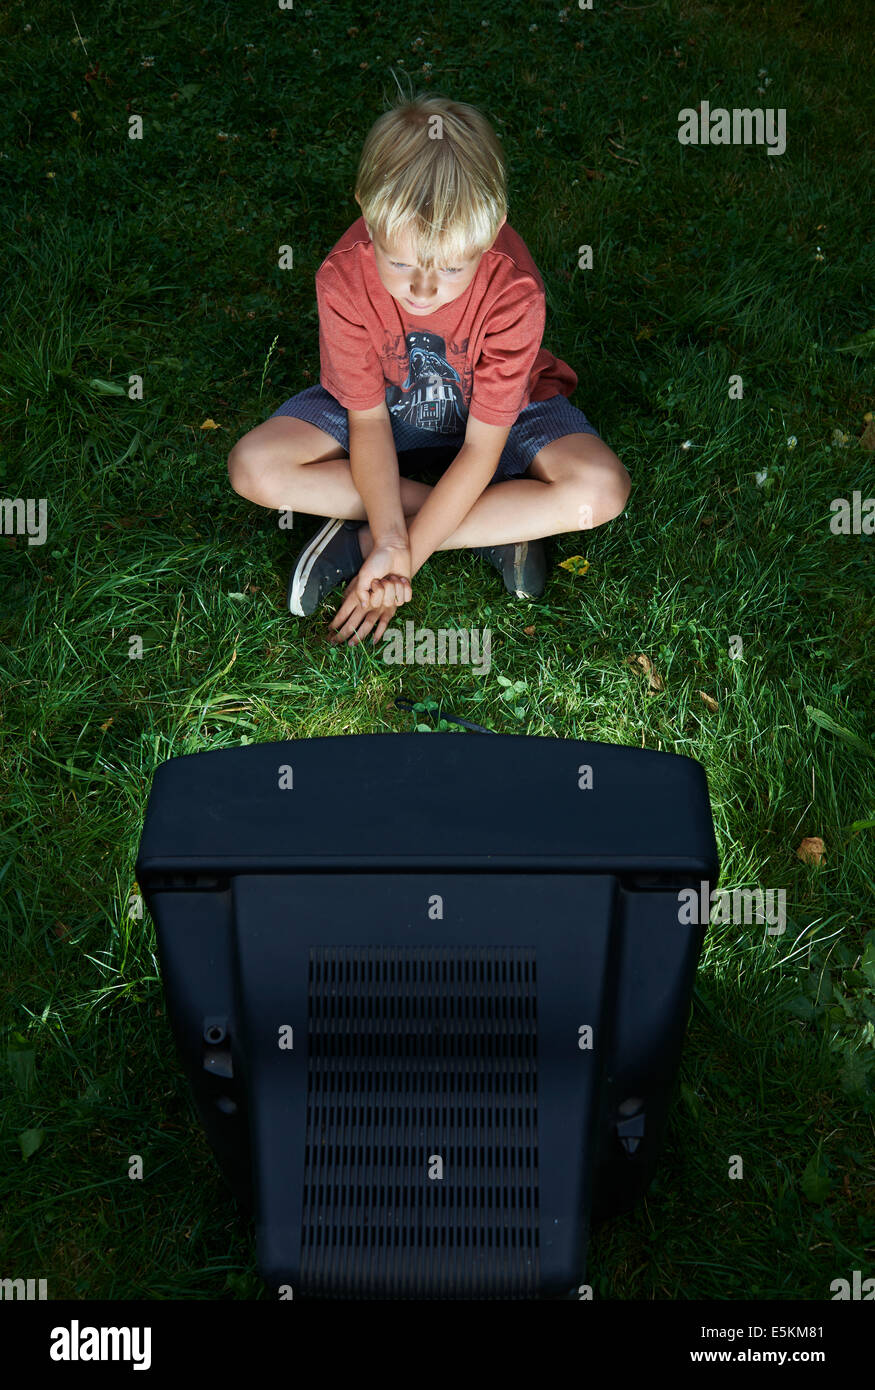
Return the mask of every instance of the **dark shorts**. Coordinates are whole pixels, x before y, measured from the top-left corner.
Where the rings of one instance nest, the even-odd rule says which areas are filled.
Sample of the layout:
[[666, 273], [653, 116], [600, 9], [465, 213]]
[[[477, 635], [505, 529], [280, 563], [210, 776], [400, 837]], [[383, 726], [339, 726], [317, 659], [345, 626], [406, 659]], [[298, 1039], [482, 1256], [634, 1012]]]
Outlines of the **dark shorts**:
[[[542, 447], [567, 434], [583, 432], [601, 438], [581, 410], [571, 404], [564, 395], [556, 395], [546, 400], [532, 403], [521, 412], [511, 429], [496, 470], [489, 485], [525, 474], [535, 456]], [[269, 418], [290, 416], [312, 423], [332, 436], [349, 453], [348, 411], [321, 385], [315, 385], [286, 400]], [[428, 449], [452, 451], [453, 458], [464, 442], [464, 433], [445, 434], [415, 427], [404, 421], [392, 417], [392, 428], [397, 454]], [[451, 459], [443, 459], [442, 466], [447, 467]]]

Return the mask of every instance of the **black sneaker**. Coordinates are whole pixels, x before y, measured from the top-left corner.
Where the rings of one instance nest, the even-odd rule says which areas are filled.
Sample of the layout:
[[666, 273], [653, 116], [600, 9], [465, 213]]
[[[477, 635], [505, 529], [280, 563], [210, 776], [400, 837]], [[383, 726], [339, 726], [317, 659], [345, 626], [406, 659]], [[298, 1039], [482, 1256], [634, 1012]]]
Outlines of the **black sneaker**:
[[289, 612], [294, 615], [307, 617], [313, 614], [327, 594], [340, 584], [354, 577], [362, 566], [363, 559], [358, 532], [365, 522], [333, 518], [328, 520], [300, 552], [288, 583], [287, 600]]
[[531, 541], [473, 548], [474, 552], [486, 558], [501, 573], [507, 592], [524, 599], [538, 599], [545, 591], [547, 566], [545, 547], [541, 539]]

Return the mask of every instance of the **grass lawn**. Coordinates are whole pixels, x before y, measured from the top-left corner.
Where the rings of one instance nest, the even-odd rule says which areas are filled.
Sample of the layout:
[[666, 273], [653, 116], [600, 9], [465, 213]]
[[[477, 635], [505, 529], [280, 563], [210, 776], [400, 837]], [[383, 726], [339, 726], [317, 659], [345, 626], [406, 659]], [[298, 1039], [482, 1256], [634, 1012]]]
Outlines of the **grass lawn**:
[[[871, 193], [871, 28], [854, 7], [809, 1], [568, 5], [510, 3], [436, 7], [417, 19], [409, 5], [211, 3], [79, 1], [74, 10], [31, 0], [2, 8], [0, 58], [9, 75], [0, 117], [3, 333], [0, 342], [0, 496], [47, 500], [46, 543], [33, 545], [8, 519], [0, 543], [2, 1051], [0, 1275], [48, 1278], [50, 1298], [260, 1299], [252, 1233], [237, 1217], [197, 1122], [167, 1024], [151, 921], [137, 918], [133, 866], [153, 770], [167, 757], [245, 742], [422, 728], [478, 737], [439, 718], [441, 709], [503, 732], [636, 745], [694, 756], [707, 768], [725, 887], [786, 890], [786, 930], [714, 924], [703, 955], [666, 1152], [645, 1204], [595, 1231], [587, 1274], [597, 1299], [829, 1299], [833, 1279], [875, 1275], [875, 740], [871, 665], [875, 628], [875, 537], [833, 532], [831, 501], [875, 494], [872, 254], [864, 230]], [[420, 88], [477, 104], [497, 127], [509, 160], [510, 223], [526, 242], [547, 286], [546, 346], [576, 369], [578, 403], [629, 468], [634, 485], [625, 514], [603, 528], [548, 541], [551, 573], [543, 601], [520, 603], [476, 555], [442, 551], [420, 571], [403, 618], [432, 627], [491, 628], [492, 669], [386, 665], [376, 647], [330, 649], [325, 634], [338, 594], [310, 621], [286, 613], [288, 569], [319, 520], [296, 514], [293, 535], [229, 489], [225, 459], [233, 442], [320, 375], [314, 271], [358, 213], [351, 190], [363, 136], [396, 92], [390, 65]], [[678, 112], [700, 103], [786, 109], [787, 148], [680, 145]], [[131, 1154], [143, 1156], [145, 1181], [128, 1179]], [[280, 246], [293, 247], [293, 270], [278, 269]]]

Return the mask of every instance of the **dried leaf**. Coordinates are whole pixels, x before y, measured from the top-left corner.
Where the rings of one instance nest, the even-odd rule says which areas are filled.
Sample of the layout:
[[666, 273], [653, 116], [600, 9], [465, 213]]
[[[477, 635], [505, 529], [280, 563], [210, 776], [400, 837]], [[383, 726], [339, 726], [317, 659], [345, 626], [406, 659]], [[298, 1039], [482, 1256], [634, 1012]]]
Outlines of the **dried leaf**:
[[200, 427], [202, 430], [211, 429], [209, 430], [220, 428], [213, 419], [207, 418]]
[[717, 700], [712, 697], [711, 695], [700, 689], [698, 693], [708, 709], [712, 712], [717, 712], [719, 707]]
[[590, 562], [582, 556], [573, 556], [560, 563], [560, 567], [565, 569], [577, 576], [584, 576], [590, 567]]
[[638, 654], [626, 658], [627, 664], [633, 667], [637, 665], [648, 678], [649, 689], [653, 691], [661, 691], [665, 687], [662, 678], [653, 668], [650, 658], [645, 654]]
[[644, 654], [626, 656], [626, 664], [630, 666], [638, 665], [645, 673], [649, 673], [652, 669], [652, 663], [649, 657]]
[[823, 862], [825, 847], [823, 839], [819, 837], [804, 837], [797, 848], [796, 855], [804, 862], [818, 866]]

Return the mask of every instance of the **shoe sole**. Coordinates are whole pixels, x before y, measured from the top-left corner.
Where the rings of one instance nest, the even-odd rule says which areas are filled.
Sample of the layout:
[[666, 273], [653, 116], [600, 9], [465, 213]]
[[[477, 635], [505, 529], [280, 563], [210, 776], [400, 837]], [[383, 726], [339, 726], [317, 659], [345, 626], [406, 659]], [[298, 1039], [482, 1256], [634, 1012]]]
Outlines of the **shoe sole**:
[[305, 612], [301, 602], [314, 565], [331, 539], [335, 536], [344, 524], [343, 519], [332, 518], [328, 520], [323, 527], [302, 550], [290, 580], [287, 598], [288, 608], [291, 615], [306, 617], [312, 615]]

